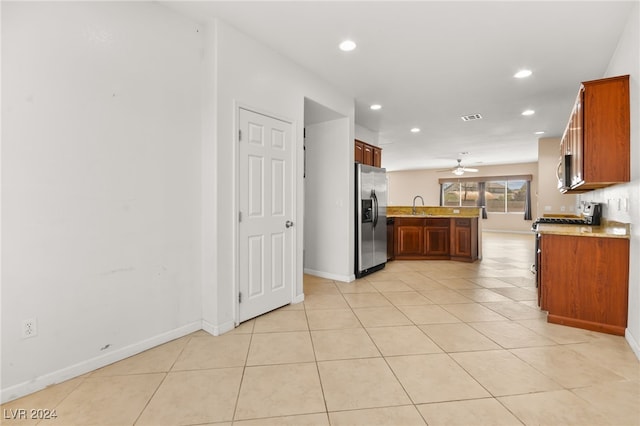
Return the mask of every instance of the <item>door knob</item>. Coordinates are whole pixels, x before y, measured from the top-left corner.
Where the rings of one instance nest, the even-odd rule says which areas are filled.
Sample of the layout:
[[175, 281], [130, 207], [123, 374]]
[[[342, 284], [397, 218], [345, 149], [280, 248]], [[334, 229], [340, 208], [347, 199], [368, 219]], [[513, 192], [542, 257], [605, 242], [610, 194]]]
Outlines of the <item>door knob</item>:
[[285, 224], [286, 228], [289, 228], [293, 226], [295, 224], [292, 221], [288, 220], [287, 220]]

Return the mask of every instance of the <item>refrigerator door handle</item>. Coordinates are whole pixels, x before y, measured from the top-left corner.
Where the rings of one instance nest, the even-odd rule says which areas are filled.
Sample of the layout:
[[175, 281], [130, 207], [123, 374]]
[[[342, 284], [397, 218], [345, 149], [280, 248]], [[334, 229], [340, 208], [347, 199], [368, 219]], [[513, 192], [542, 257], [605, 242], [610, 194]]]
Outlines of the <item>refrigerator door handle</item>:
[[378, 220], [379, 216], [378, 207], [378, 201], [376, 193], [375, 195], [375, 190], [373, 190], [371, 195], [373, 200], [374, 206], [373, 208], [374, 212], [373, 227], [375, 228], [377, 225]]

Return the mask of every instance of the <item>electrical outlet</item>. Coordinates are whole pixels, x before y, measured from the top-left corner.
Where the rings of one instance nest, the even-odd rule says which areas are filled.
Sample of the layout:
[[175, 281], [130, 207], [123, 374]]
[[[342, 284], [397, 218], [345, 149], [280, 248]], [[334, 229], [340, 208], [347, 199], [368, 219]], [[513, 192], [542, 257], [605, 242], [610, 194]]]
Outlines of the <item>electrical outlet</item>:
[[29, 318], [31, 319], [27, 319], [23, 320], [22, 325], [22, 337], [26, 339], [27, 338], [35, 337], [37, 334], [37, 323], [36, 318]]

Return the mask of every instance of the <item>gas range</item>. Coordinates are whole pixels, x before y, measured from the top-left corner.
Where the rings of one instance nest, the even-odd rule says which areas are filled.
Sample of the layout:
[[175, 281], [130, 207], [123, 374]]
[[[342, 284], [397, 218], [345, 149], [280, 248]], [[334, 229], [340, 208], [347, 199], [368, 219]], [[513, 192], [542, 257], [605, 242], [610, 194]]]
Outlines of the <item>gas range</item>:
[[586, 203], [583, 207], [583, 217], [577, 218], [555, 217], [542, 217], [537, 219], [532, 225], [532, 231], [537, 231], [538, 224], [547, 224], [570, 225], [577, 225], [598, 226], [600, 225], [601, 211], [601, 205], [598, 203]]
[[578, 225], [586, 225], [591, 223], [587, 222], [584, 218], [575, 218], [553, 217], [543, 217], [537, 219], [535, 223], [542, 224], [549, 224]]

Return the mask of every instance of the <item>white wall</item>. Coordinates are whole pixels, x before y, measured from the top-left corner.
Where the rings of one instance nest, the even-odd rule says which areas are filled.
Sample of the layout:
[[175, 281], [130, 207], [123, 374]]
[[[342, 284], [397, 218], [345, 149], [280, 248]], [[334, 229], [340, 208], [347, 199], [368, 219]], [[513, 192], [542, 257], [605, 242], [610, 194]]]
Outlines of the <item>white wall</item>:
[[305, 141], [306, 152], [305, 203], [304, 267], [305, 273], [346, 282], [354, 280], [354, 254], [345, 252], [353, 240], [353, 235], [350, 231], [353, 218], [345, 207], [352, 203], [353, 195], [346, 191], [347, 187], [344, 183], [344, 175], [335, 172], [349, 167], [353, 168], [353, 160], [348, 154], [352, 146], [349, 142], [349, 122], [347, 118], [311, 125], [307, 125]]
[[[203, 303], [209, 307], [204, 312], [205, 329], [217, 333], [231, 329], [235, 320], [236, 264], [237, 201], [235, 190], [237, 179], [236, 113], [239, 105], [275, 116], [293, 123], [296, 148], [295, 186], [296, 198], [295, 230], [297, 283], [296, 293], [298, 300], [302, 300], [303, 246], [303, 210], [304, 206], [303, 159], [304, 97], [309, 98], [349, 119], [348, 136], [344, 137], [345, 151], [335, 151], [335, 164], [343, 164], [345, 157], [353, 157], [353, 129], [354, 105], [352, 100], [287, 59], [220, 20], [208, 24], [206, 31], [213, 33], [205, 47], [205, 56], [213, 55], [216, 62], [214, 92], [206, 95], [215, 97], [215, 131], [203, 136], [203, 151], [213, 153], [203, 161], [203, 170], [215, 170], [215, 178], [203, 181], [203, 228], [207, 230], [203, 248], [203, 264], [226, 265], [215, 270], [203, 269]], [[353, 192], [353, 174], [350, 167], [346, 165], [333, 171], [344, 185], [336, 190], [347, 194]], [[346, 257], [353, 256], [353, 248], [343, 245], [341, 241], [336, 241], [321, 249], [329, 251], [334, 250]], [[348, 203], [341, 208], [344, 218], [352, 217], [353, 207]], [[353, 225], [350, 221], [349, 235], [353, 235]]]
[[[2, 398], [3, 402], [87, 371], [201, 328], [199, 259], [200, 241], [200, 53], [203, 41], [196, 25], [156, 4], [139, 2], [121, 3], [2, 2], [2, 355]], [[37, 318], [37, 337], [21, 339], [22, 319]]]
[[[640, 7], [637, 3], [629, 18], [624, 32], [612, 57], [604, 77], [630, 74], [631, 157], [631, 181], [626, 184], [617, 185], [612, 187], [583, 194], [578, 198], [582, 201], [591, 201], [604, 203], [603, 214], [607, 219], [631, 224], [628, 319], [626, 337], [637, 356], [640, 358], [640, 264], [637, 260], [640, 256], [640, 107]], [[628, 199], [628, 210], [624, 207]], [[618, 211], [619, 199], [621, 207]]]
[[355, 139], [362, 141], [375, 146], [379, 146], [379, 134], [371, 130], [360, 125], [356, 124], [355, 127]]
[[537, 181], [538, 185], [537, 198], [537, 210], [540, 217], [546, 214], [577, 214], [581, 213], [577, 209], [577, 196], [573, 194], [563, 194], [558, 190], [556, 173], [560, 156], [560, 144], [561, 138], [541, 138], [538, 142], [538, 168]]
[[[389, 206], [411, 206], [415, 195], [421, 195], [424, 199], [426, 206], [439, 206], [440, 188], [438, 179], [452, 177], [450, 173], [443, 173], [432, 170], [413, 170], [409, 171], [396, 171], [387, 173], [389, 184]], [[468, 173], [469, 177], [497, 176], [531, 174], [532, 178], [531, 188], [532, 200], [532, 218], [536, 219], [537, 215], [535, 196], [537, 192], [537, 163], [525, 163], [521, 164], [478, 167], [479, 173]], [[489, 213], [488, 218], [482, 220], [483, 230], [490, 231], [530, 232], [532, 221], [525, 221], [522, 214], [504, 213]]]

